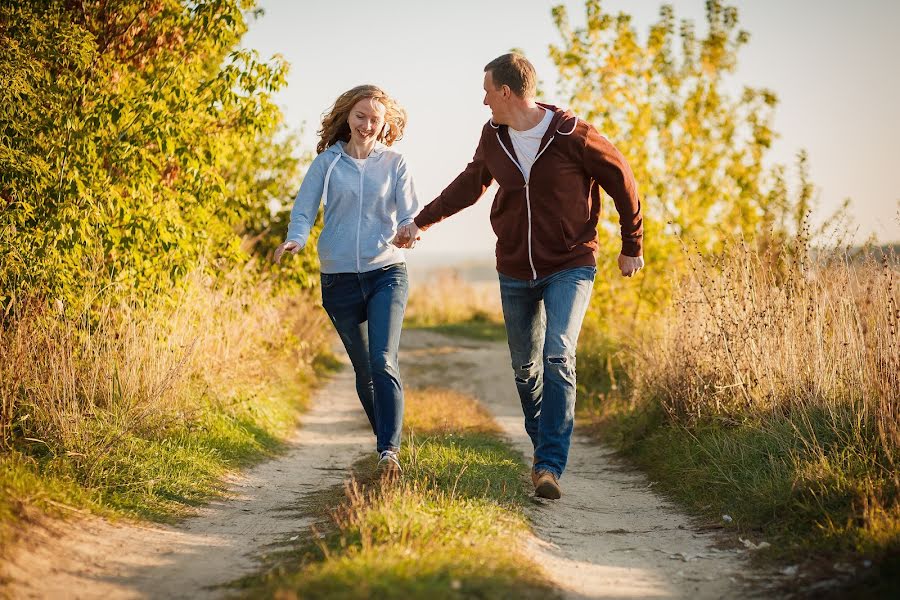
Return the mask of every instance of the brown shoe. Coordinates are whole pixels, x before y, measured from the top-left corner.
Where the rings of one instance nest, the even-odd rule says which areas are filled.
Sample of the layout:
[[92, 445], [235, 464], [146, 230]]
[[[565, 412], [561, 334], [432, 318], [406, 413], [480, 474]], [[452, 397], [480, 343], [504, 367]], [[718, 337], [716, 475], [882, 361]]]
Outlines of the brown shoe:
[[561, 496], [561, 490], [556, 476], [552, 472], [544, 470], [533, 472], [533, 478], [535, 478], [535, 494], [539, 497], [551, 499], [559, 499]]
[[531, 479], [534, 487], [537, 487], [538, 475], [534, 468], [534, 466], [536, 462], [536, 458], [537, 457], [533, 456], [531, 474]]

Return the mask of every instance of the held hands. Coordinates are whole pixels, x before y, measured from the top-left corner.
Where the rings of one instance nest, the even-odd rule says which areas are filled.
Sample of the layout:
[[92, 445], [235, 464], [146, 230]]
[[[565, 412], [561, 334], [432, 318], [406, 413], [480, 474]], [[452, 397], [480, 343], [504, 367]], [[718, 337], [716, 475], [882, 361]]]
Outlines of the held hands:
[[300, 244], [294, 241], [286, 241], [278, 246], [274, 254], [274, 261], [279, 264], [281, 258], [285, 252], [289, 252], [293, 255], [295, 255], [299, 252], [301, 248]]
[[416, 243], [421, 237], [420, 235], [421, 231], [414, 221], [399, 227], [396, 235], [392, 241], [392, 244], [399, 248], [411, 249], [415, 247]]
[[618, 265], [623, 276], [627, 277], [631, 277], [644, 267], [644, 261], [642, 256], [634, 257], [627, 256], [621, 253], [618, 257]]

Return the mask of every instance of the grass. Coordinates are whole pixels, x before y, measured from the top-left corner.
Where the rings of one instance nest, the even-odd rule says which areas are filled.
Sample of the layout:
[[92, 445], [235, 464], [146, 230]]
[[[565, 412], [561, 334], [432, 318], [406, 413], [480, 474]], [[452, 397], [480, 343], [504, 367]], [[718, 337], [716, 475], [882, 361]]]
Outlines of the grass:
[[762, 560], [798, 564], [809, 579], [837, 577], [847, 582], [843, 592], [864, 594], [866, 588], [900, 590], [900, 582], [889, 577], [900, 557], [900, 422], [900, 349], [897, 272], [888, 262], [852, 264], [839, 256], [822, 255], [818, 263], [773, 264], [745, 247], [739, 253], [716, 263], [693, 257], [693, 273], [681, 282], [672, 306], [636, 343], [626, 344], [588, 330], [580, 352], [581, 416], [600, 438], [626, 452], [666, 493], [694, 512], [720, 523], [727, 513], [734, 533], [770, 542], [771, 547], [755, 554]]
[[408, 433], [401, 456], [405, 471], [400, 481], [394, 484], [376, 481], [367, 475], [375, 465], [371, 457], [357, 466], [363, 476], [347, 484], [342, 505], [332, 511], [319, 539], [288, 559], [282, 559], [281, 565], [245, 589], [249, 597], [308, 598], [549, 598], [556, 597], [539, 568], [526, 557], [522, 549], [522, 537], [529, 528], [522, 509], [529, 500], [524, 487], [525, 469], [518, 454], [497, 437], [497, 427], [475, 399], [449, 391], [431, 389], [408, 391], [405, 418]]
[[[23, 444], [0, 457], [3, 473], [0, 478], [6, 500], [47, 508], [55, 506], [45, 500], [86, 508], [107, 514], [122, 513], [155, 520], [167, 520], [182, 513], [185, 507], [198, 505], [220, 492], [220, 479], [226, 473], [278, 451], [282, 440], [296, 423], [297, 415], [307, 397], [307, 392], [299, 386], [285, 384], [282, 389], [271, 387], [234, 399], [228, 413], [224, 412], [213, 402], [205, 401], [191, 422], [173, 424], [163, 432], [123, 431], [114, 423], [99, 421], [90, 433], [98, 440], [110, 440], [103, 452], [90, 455], [57, 454], [40, 443]], [[11, 517], [9, 503], [4, 516]], [[63, 496], [53, 490], [68, 490]]]
[[197, 273], [166, 305], [147, 308], [126, 304], [104, 306], [71, 316], [30, 309], [0, 333], [0, 397], [4, 406], [0, 445], [0, 539], [5, 547], [22, 532], [22, 523], [45, 514], [64, 516], [79, 511], [170, 521], [221, 492], [222, 475], [275, 453], [294, 426], [318, 374], [332, 366], [324, 348], [324, 334], [309, 335], [311, 331], [327, 331], [323, 317], [310, 300], [291, 293], [277, 294], [270, 282], [241, 273], [225, 274], [215, 282]]

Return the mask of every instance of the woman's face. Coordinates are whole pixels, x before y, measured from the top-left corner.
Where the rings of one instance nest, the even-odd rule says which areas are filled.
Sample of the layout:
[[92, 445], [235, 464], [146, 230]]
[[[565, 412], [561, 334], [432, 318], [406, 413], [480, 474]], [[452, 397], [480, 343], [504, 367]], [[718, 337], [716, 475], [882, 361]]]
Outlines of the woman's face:
[[368, 145], [374, 143], [382, 131], [385, 122], [384, 118], [386, 110], [383, 104], [371, 98], [366, 98], [357, 102], [350, 111], [348, 118], [352, 141], [356, 144]]

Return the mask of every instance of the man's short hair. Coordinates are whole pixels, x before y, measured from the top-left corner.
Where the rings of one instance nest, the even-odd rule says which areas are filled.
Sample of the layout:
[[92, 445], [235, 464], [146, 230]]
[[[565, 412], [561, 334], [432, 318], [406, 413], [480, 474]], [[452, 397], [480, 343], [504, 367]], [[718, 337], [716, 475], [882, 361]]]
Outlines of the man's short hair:
[[536, 72], [531, 62], [521, 54], [515, 53], [507, 53], [496, 58], [485, 66], [484, 71], [491, 73], [493, 82], [497, 89], [504, 85], [508, 86], [513, 93], [522, 98], [530, 98], [536, 95]]

